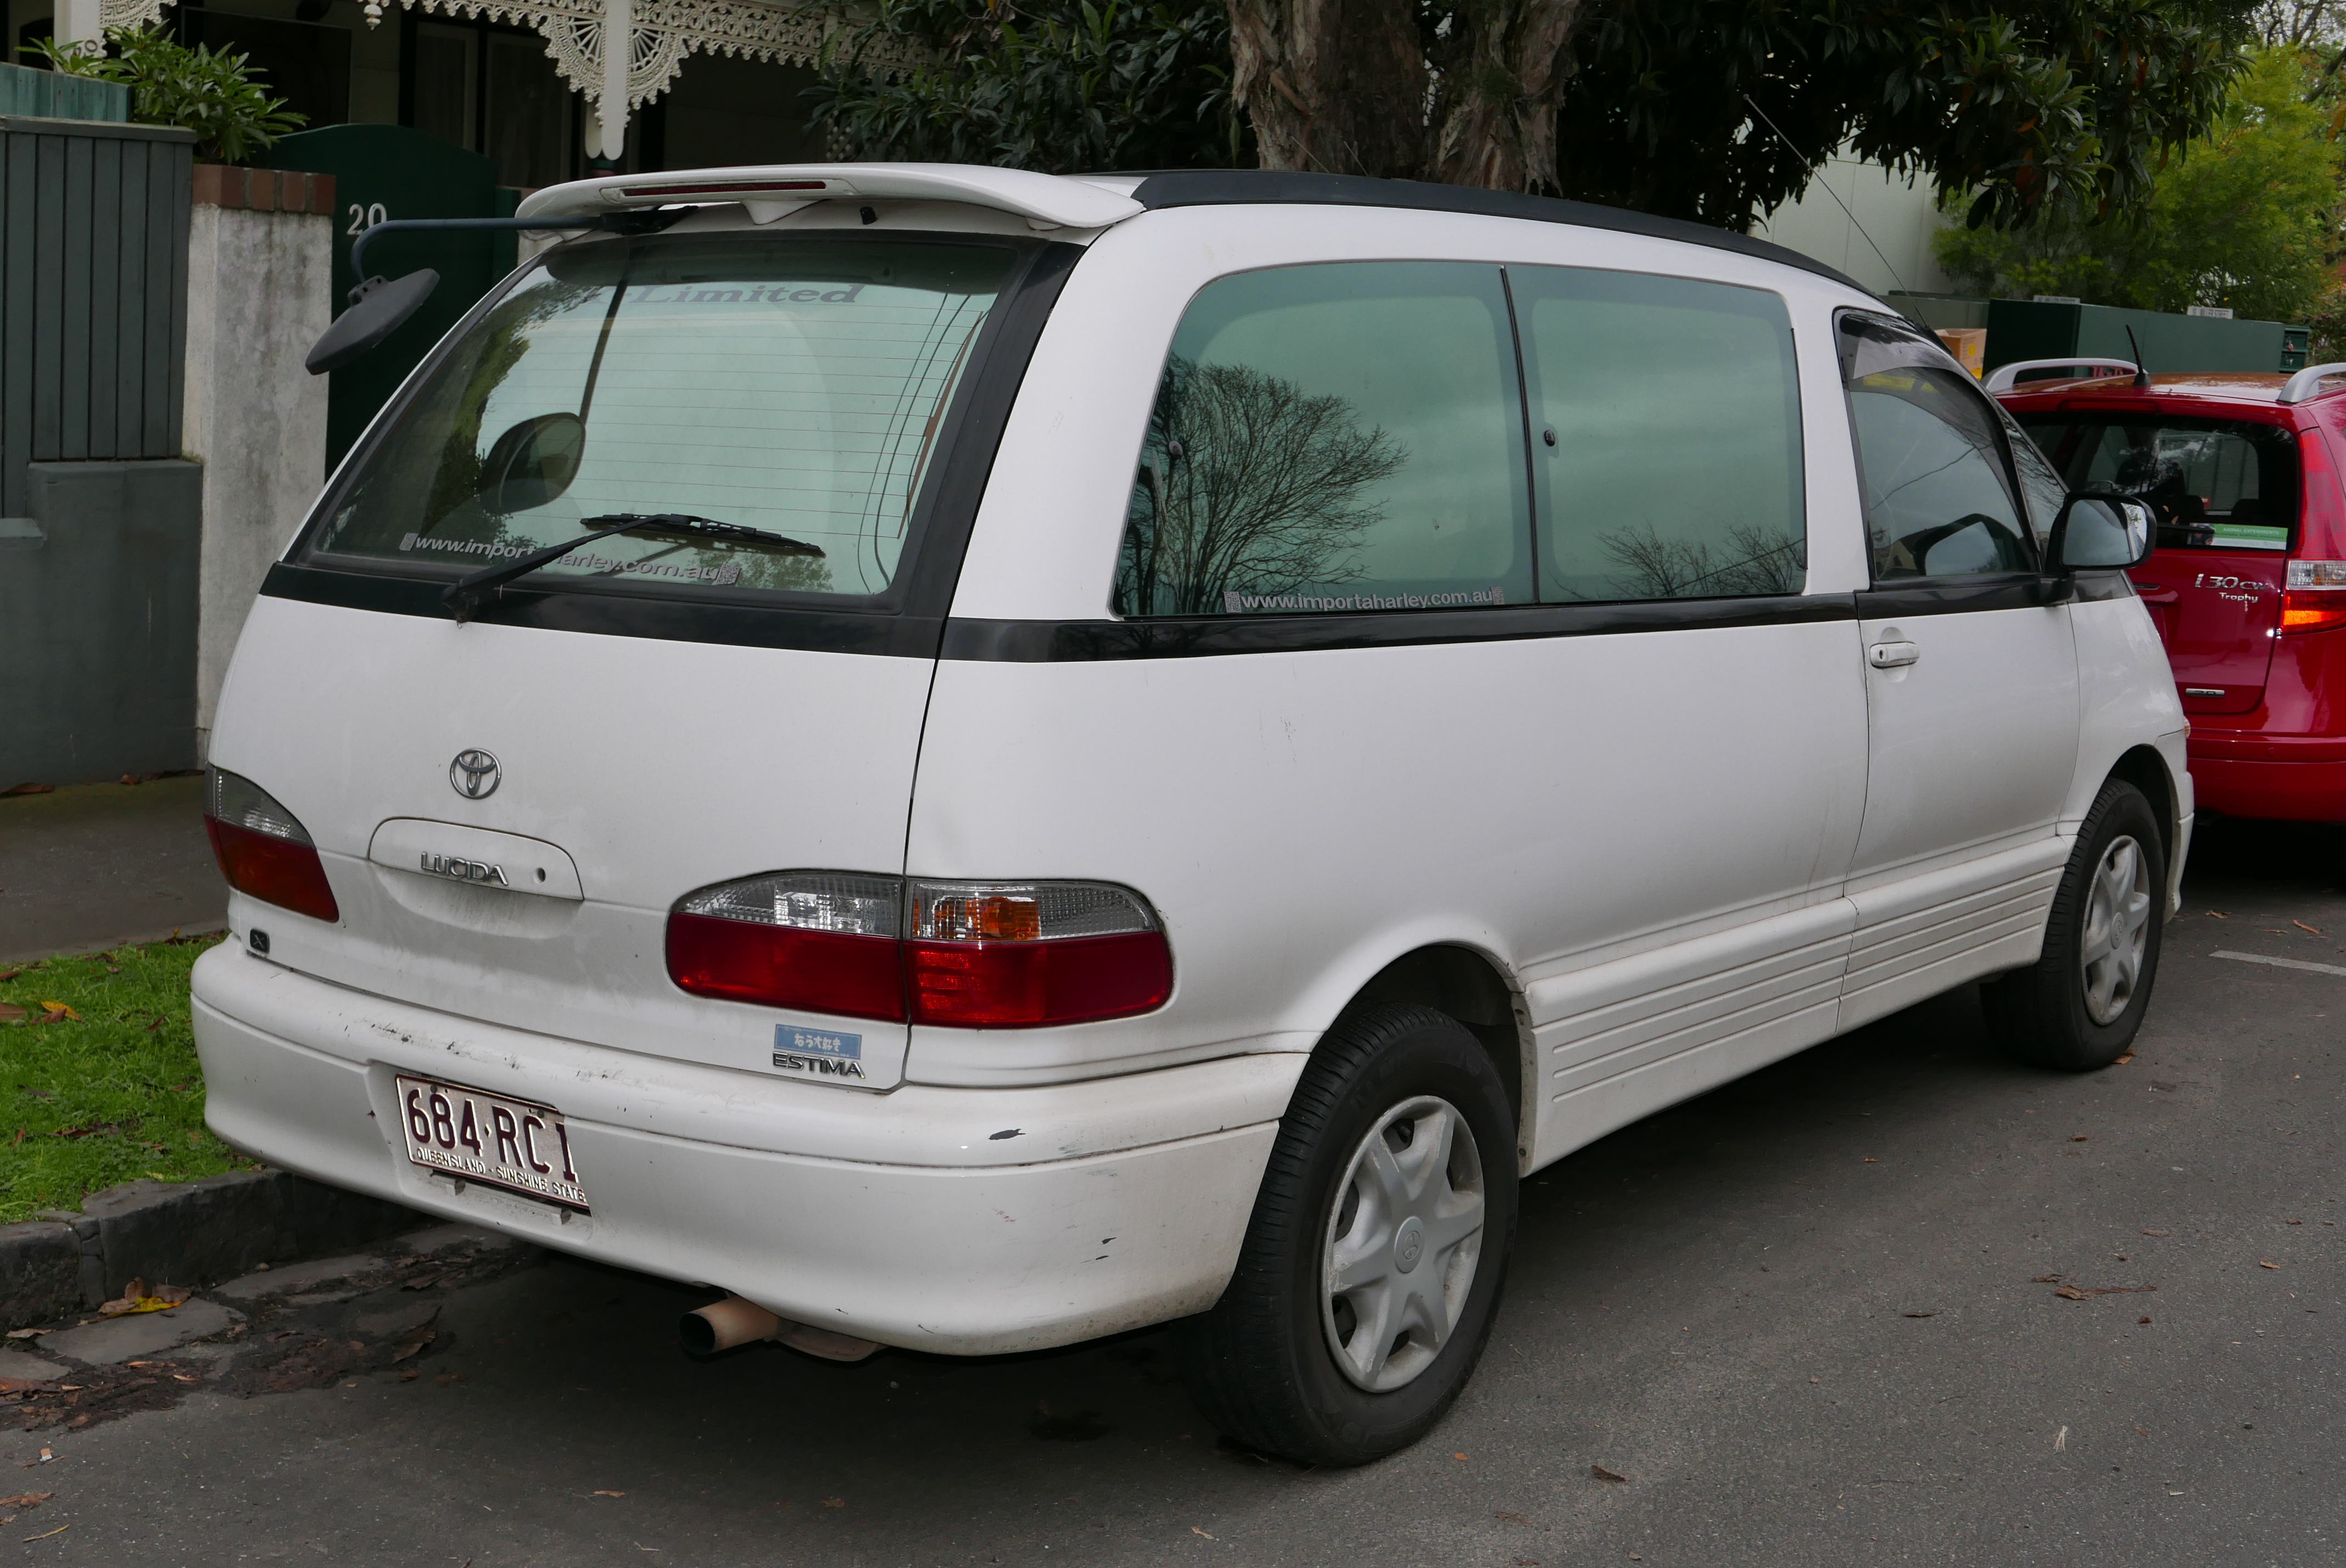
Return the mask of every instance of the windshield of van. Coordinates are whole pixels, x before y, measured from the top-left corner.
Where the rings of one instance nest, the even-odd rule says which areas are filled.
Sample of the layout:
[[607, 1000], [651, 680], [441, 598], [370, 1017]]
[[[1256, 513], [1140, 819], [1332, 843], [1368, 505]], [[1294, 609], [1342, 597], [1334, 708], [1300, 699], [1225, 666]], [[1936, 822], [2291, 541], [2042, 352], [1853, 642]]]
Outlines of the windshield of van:
[[895, 576], [942, 421], [1015, 256], [1003, 245], [742, 234], [593, 243], [554, 253], [487, 311], [428, 376], [330, 504], [307, 551], [417, 575], [456, 576], [577, 538], [627, 514], [688, 514], [740, 529], [729, 536], [651, 531], [605, 537], [545, 566], [522, 585], [738, 595], [743, 591], [862, 596], [882, 592]]
[[2114, 488], [2142, 496], [2154, 506], [2159, 547], [2285, 551], [2290, 547], [2299, 494], [2297, 453], [2290, 433], [2276, 426], [2242, 422], [2155, 416], [2117, 411], [2103, 413], [2069, 409], [2016, 417], [2062, 474], [2070, 490]]

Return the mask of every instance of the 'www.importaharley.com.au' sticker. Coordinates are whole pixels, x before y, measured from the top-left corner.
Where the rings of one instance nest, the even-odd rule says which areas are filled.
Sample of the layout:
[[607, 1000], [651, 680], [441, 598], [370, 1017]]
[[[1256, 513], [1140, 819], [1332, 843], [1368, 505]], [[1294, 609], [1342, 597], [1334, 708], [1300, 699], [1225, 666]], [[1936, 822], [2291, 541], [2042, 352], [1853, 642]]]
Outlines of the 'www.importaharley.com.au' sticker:
[[861, 1035], [785, 1024], [777, 1024], [774, 1031], [773, 1066], [779, 1069], [861, 1080], [866, 1077], [861, 1060]]

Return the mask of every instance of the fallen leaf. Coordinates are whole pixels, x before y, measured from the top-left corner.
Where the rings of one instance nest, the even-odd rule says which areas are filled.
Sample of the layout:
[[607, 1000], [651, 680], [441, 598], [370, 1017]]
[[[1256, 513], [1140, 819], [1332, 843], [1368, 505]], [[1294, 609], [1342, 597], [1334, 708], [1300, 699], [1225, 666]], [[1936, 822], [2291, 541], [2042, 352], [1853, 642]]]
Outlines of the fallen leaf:
[[0, 982], [14, 979], [25, 972], [20, 967], [9, 969], [4, 972], [0, 972]]
[[426, 1328], [413, 1333], [396, 1347], [391, 1359], [393, 1363], [407, 1359], [420, 1353], [423, 1348], [436, 1337], [436, 1330]]
[[1610, 1482], [1619, 1483], [1627, 1481], [1627, 1477], [1600, 1464], [1592, 1464], [1591, 1472], [1595, 1479]]
[[2229, 915], [2221, 911], [2210, 910], [2204, 911], [2207, 916], [2218, 919], [2229, 919]]
[[10, 1339], [22, 1339], [35, 1338], [46, 1331], [36, 1327], [8, 1330], [5, 1337]]
[[401, 1288], [409, 1290], [422, 1290], [434, 1285], [442, 1276], [436, 1274], [430, 1274], [411, 1278], [403, 1282]]
[[2033, 1282], [2041, 1283], [2058, 1283], [2061, 1278], [2058, 1274], [2048, 1274], [2044, 1276], [2034, 1277]]
[[626, 1493], [622, 1491], [598, 1489], [588, 1494], [593, 1496], [617, 1498], [624, 1497]]
[[2139, 1233], [2147, 1237], [2162, 1237], [2171, 1235], [2170, 1231], [2164, 1229], [2144, 1229]]
[[2304, 1221], [2300, 1218], [2286, 1218], [2284, 1223], [2293, 1226], [2301, 1226]]
[[82, 1016], [66, 1003], [44, 1000], [38, 1003], [47, 1015], [42, 1022], [54, 1022], [60, 1019], [79, 1022]]
[[398, 1380], [404, 1382], [417, 1380], [421, 1376], [420, 1370], [412, 1369], [401, 1372], [398, 1377]]
[[1518, 1513], [1508, 1512], [1496, 1512], [1494, 1516], [1497, 1521], [1518, 1524], [1528, 1524], [1526, 1517]]
[[2134, 1058], [2134, 1053], [2128, 1052], [2114, 1059], [2113, 1065], [2122, 1065], [2129, 1064]]
[[26, 1015], [26, 1011], [23, 1006], [13, 1003], [0, 1003], [0, 1022], [12, 1023], [22, 1021]]
[[2259, 1266], [2262, 1268], [2279, 1270], [2282, 1266], [2276, 1263], [2259, 1260]]
[[2054, 1293], [2056, 1297], [2073, 1300], [2084, 1300], [2088, 1298], [2088, 1292], [2069, 1285], [2063, 1285], [2056, 1288]]
[[1467, 1455], [1463, 1452], [1454, 1452], [1451, 1457], [1455, 1461], [1464, 1461], [1467, 1459]]
[[93, 1418], [88, 1414], [82, 1414], [66, 1422], [67, 1430], [77, 1430], [89, 1424]]
[[2149, 1326], [2152, 1322], [2152, 1319], [2147, 1316], [2143, 1316], [2138, 1319], [2138, 1326]]
[[2089, 1135], [2074, 1135], [2069, 1141], [2076, 1142], [2082, 1142], [2090, 1141]]
[[0, 1499], [0, 1507], [19, 1510], [29, 1510], [55, 1496], [53, 1492], [22, 1493]]
[[176, 1380], [189, 1384], [198, 1384], [200, 1380], [199, 1376], [177, 1373], [172, 1373], [172, 1377]]
[[2300, 930], [2312, 934], [2320, 935], [2325, 933], [2301, 921], [2292, 920], [2292, 924]]
[[1902, 1318], [1912, 1319], [1927, 1319], [1936, 1315], [1935, 1309], [1923, 1310], [1905, 1311], [1901, 1314]]
[[1879, 1163], [1877, 1159], [1872, 1156], [1863, 1157], [1862, 1163]]
[[821, 1500], [821, 1505], [827, 1508], [838, 1509], [846, 1506], [844, 1497], [833, 1497]]
[[70, 1524], [60, 1526], [50, 1532], [31, 1537], [22, 1538], [26, 1543], [46, 1539], [64, 1532], [70, 1528]]
[[1210, 1540], [1219, 1538], [1198, 1527], [1192, 1525], [1191, 1529], [1193, 1533]]
[[13, 797], [54, 792], [56, 788], [53, 785], [26, 781], [0, 791], [0, 797]]

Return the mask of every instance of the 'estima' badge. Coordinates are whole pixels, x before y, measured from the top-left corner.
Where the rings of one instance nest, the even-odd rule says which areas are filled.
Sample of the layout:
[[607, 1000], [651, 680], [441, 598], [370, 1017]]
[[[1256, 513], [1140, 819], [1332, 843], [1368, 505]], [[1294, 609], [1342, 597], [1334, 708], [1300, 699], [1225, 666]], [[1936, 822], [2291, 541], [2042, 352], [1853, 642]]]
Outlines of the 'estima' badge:
[[779, 1069], [860, 1080], [867, 1077], [861, 1059], [861, 1035], [788, 1024], [777, 1024], [774, 1031], [773, 1066]]

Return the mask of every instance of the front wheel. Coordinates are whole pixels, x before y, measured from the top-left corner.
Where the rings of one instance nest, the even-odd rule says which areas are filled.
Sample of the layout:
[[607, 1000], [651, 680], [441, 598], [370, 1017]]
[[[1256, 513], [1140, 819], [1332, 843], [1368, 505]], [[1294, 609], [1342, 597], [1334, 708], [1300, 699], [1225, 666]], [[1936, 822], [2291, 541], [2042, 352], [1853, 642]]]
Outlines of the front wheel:
[[1225, 1433], [1254, 1449], [1321, 1465], [1359, 1465], [1406, 1446], [1432, 1428], [1470, 1377], [1492, 1327], [1513, 1236], [1517, 1196], [1515, 1121], [1504, 1084], [1481, 1044], [1454, 1019], [1427, 1008], [1379, 1005], [1359, 1010], [1329, 1033], [1306, 1069], [1280, 1125], [1234, 1277], [1215, 1308], [1183, 1326], [1181, 1354], [1185, 1380], [1200, 1408]]
[[2010, 1056], [2028, 1064], [2077, 1073], [2106, 1067], [2129, 1048], [2147, 1010], [2157, 969], [2168, 868], [2157, 818], [2147, 798], [2134, 785], [2115, 779], [2105, 785], [2081, 831], [2051, 910], [2041, 960], [2033, 967], [2001, 977], [1982, 989], [1983, 1002], [1993, 1035]]

